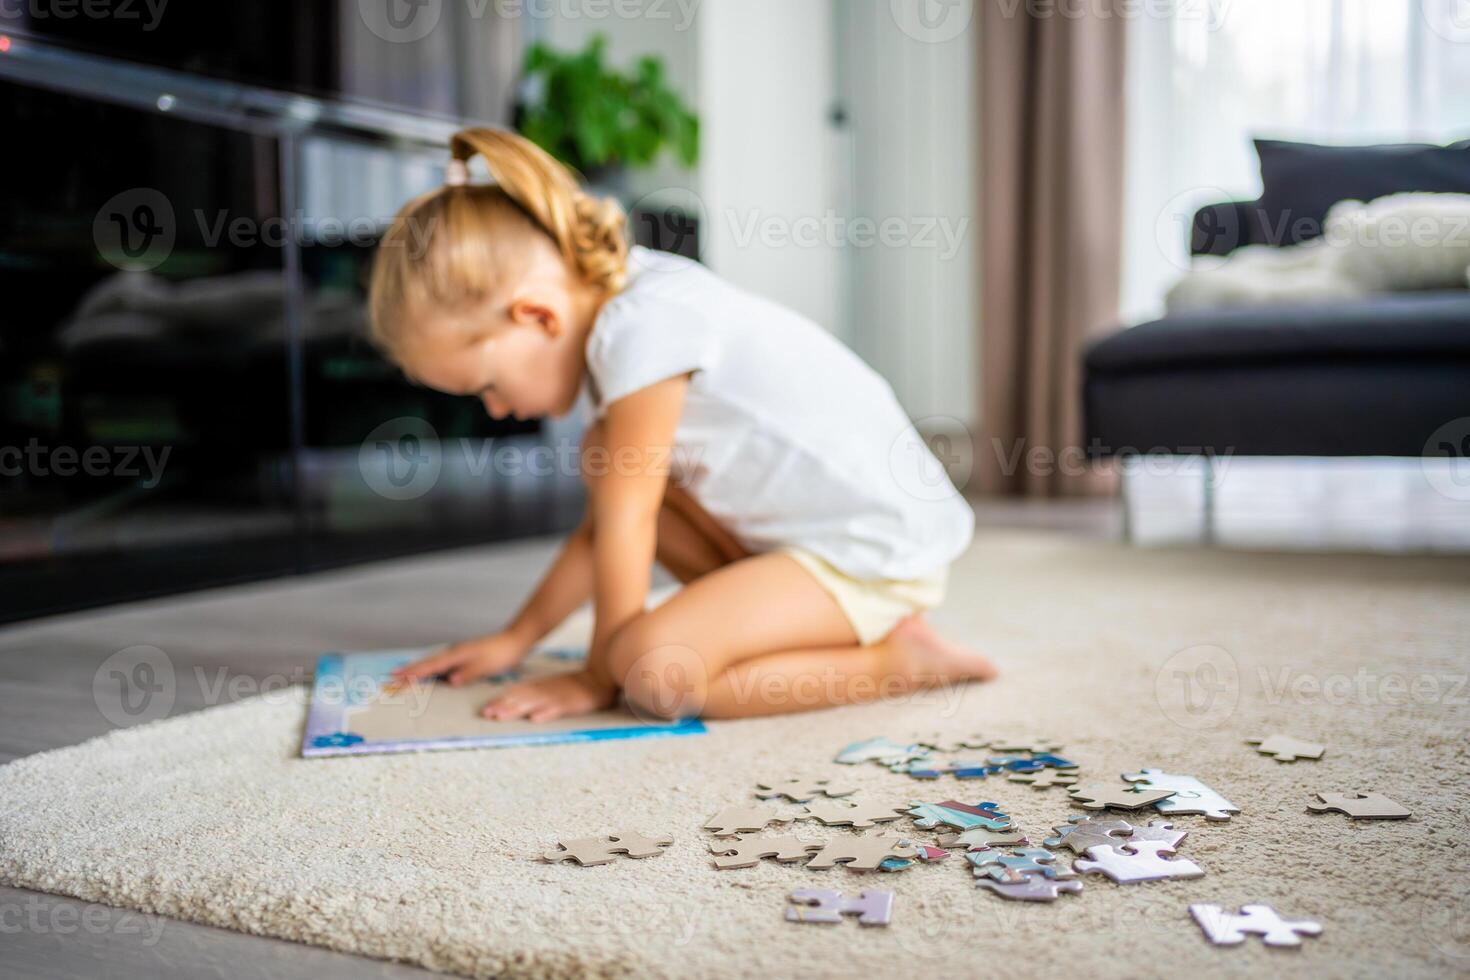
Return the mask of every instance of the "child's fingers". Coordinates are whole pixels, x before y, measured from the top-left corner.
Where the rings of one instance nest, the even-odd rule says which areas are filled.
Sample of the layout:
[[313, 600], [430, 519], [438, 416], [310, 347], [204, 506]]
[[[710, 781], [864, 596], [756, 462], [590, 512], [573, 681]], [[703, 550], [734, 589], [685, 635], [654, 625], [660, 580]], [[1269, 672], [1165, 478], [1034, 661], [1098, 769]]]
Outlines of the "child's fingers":
[[471, 654], [456, 646], [394, 670], [391, 674], [403, 680], [419, 679], [442, 674], [448, 669], [457, 666]]
[[492, 720], [512, 720], [524, 717], [532, 710], [540, 706], [540, 699], [534, 700], [512, 693], [508, 693], [486, 704], [482, 712], [483, 716]]
[[537, 723], [552, 721], [557, 719], [563, 716], [564, 710], [559, 705], [546, 705], [532, 711], [527, 717], [530, 722]]

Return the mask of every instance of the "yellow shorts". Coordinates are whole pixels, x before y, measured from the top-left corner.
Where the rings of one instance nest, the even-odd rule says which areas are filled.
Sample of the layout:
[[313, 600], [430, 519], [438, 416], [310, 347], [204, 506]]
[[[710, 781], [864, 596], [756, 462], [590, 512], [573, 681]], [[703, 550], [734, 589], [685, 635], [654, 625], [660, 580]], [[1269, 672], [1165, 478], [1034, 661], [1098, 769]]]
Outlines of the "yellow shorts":
[[849, 621], [862, 645], [871, 645], [883, 639], [903, 619], [916, 612], [939, 605], [945, 594], [948, 568], [923, 578], [908, 580], [885, 579], [867, 580], [854, 578], [813, 553], [798, 547], [790, 546], [777, 549], [799, 562], [831, 594]]

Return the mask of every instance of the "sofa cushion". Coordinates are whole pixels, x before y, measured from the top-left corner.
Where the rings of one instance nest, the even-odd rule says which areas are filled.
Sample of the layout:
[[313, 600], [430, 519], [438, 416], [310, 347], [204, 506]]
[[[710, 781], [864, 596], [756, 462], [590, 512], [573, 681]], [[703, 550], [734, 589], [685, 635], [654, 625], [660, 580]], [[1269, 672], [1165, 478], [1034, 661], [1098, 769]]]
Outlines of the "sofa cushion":
[[1330, 146], [1260, 139], [1254, 141], [1260, 163], [1263, 191], [1255, 205], [1266, 228], [1266, 241], [1274, 245], [1288, 245], [1321, 235], [1327, 211], [1338, 201], [1352, 199], [1367, 201], [1393, 193], [1408, 192], [1470, 193], [1470, 141], [1444, 146], [1417, 144], [1362, 146]]
[[1085, 445], [1097, 457], [1143, 452], [1324, 456], [1417, 456], [1425, 451], [1426, 441], [1446, 423], [1470, 416], [1470, 291], [1402, 294], [1330, 304], [1244, 308], [1182, 314], [1121, 331], [1094, 344], [1086, 354], [1084, 378]]
[[1470, 289], [1428, 293], [1404, 293], [1298, 306], [1255, 306], [1189, 312], [1122, 330], [1094, 344], [1085, 356], [1088, 372], [1111, 374], [1190, 366], [1328, 359], [1453, 357], [1470, 359]]

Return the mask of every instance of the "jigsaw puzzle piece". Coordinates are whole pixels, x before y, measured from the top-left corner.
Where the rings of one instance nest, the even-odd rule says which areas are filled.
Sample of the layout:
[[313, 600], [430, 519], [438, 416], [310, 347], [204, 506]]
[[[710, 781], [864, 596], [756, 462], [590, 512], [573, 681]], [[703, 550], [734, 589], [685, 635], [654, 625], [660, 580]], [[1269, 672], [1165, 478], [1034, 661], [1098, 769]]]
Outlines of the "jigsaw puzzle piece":
[[1405, 819], [1411, 816], [1411, 811], [1383, 794], [1371, 793], [1321, 793], [1315, 794], [1322, 803], [1307, 803], [1308, 810], [1319, 813], [1331, 811], [1341, 812], [1355, 819]]
[[959, 779], [981, 778], [1004, 771], [1003, 767], [980, 762], [961, 760], [943, 762], [927, 759], [921, 759], [910, 762], [900, 763], [889, 767], [891, 771], [908, 775], [917, 779], [936, 779], [945, 775], [952, 775]]
[[887, 805], [873, 802], [853, 803], [837, 800], [818, 800], [807, 804], [804, 812], [798, 819], [815, 819], [828, 826], [850, 825], [855, 828], [873, 827], [876, 823], [895, 820], [904, 814], [904, 805]]
[[1036, 736], [1022, 736], [995, 738], [991, 739], [989, 746], [992, 750], [999, 752], [1011, 752], [1048, 753], [1058, 750], [1062, 747], [1061, 743], [1052, 739]]
[[824, 870], [843, 863], [851, 870], [878, 870], [883, 863], [891, 858], [911, 859], [919, 857], [919, 848], [906, 839], [888, 836], [838, 838], [828, 841], [804, 867], [813, 870]]
[[1167, 773], [1161, 770], [1146, 768], [1140, 772], [1123, 774], [1122, 778], [1143, 790], [1173, 790], [1174, 795], [1155, 804], [1155, 808], [1161, 813], [1173, 815], [1203, 814], [1209, 820], [1223, 821], [1229, 820], [1232, 814], [1240, 812], [1239, 808], [1208, 786], [1193, 776]]
[[1001, 830], [1010, 826], [1011, 818], [1000, 811], [995, 802], [980, 802], [972, 805], [950, 800], [935, 804], [917, 802], [906, 812], [914, 818], [916, 826], [925, 829], [934, 829], [941, 824], [962, 831], [979, 827], [991, 830]]
[[709, 819], [703, 828], [718, 837], [727, 837], [742, 833], [757, 833], [773, 822], [789, 822], [791, 818], [781, 816], [775, 811], [764, 807], [754, 806], [731, 806], [723, 809]]
[[1126, 787], [1107, 784], [1089, 784], [1081, 786], [1074, 786], [1069, 789], [1069, 797], [1074, 804], [1093, 811], [1108, 808], [1134, 810], [1153, 805], [1174, 795], [1174, 790], [1141, 790], [1131, 786]]
[[1030, 784], [1033, 789], [1047, 789], [1058, 785], [1067, 786], [1077, 783], [1079, 776], [1050, 767], [1044, 767], [1033, 772], [1014, 772], [1008, 777], [1009, 781], [1026, 784]]
[[1322, 924], [1309, 920], [1283, 920], [1272, 907], [1265, 905], [1243, 905], [1238, 914], [1225, 912], [1219, 905], [1191, 904], [1188, 910], [1211, 944], [1232, 945], [1243, 942], [1247, 933], [1260, 934], [1265, 944], [1273, 946], [1300, 946], [1302, 935], [1315, 936], [1322, 932]]
[[913, 859], [894, 857], [887, 858], [880, 863], [879, 870], [884, 871], [902, 871], [912, 865], [915, 860], [925, 862], [941, 860], [949, 856], [949, 851], [939, 848], [904, 839], [902, 843], [916, 848], [918, 852]]
[[928, 755], [927, 750], [917, 745], [901, 745], [881, 736], [848, 745], [837, 754], [835, 761], [844, 764], [858, 764], [863, 762], [874, 761], [886, 765], [893, 765], [923, 758]]
[[1066, 846], [1078, 854], [1085, 854], [1088, 847], [1097, 846], [1120, 846], [1135, 829], [1128, 821], [1097, 816], [1076, 815], [1070, 818], [1068, 824], [1053, 827], [1057, 836], [1044, 839], [1042, 843], [1049, 847]]
[[980, 750], [988, 747], [988, 740], [985, 736], [977, 734], [950, 736], [939, 733], [919, 733], [910, 738], [910, 743], [943, 754], [954, 753], [967, 749]]
[[786, 920], [800, 922], [837, 923], [846, 915], [856, 915], [862, 926], [887, 926], [891, 921], [894, 893], [890, 891], [863, 890], [856, 899], [846, 897], [834, 890], [818, 889], [798, 889], [790, 894], [790, 901], [794, 904], [786, 910]]
[[807, 841], [792, 835], [778, 836], [741, 835], [732, 840], [710, 842], [710, 852], [716, 856], [714, 862], [716, 868], [723, 869], [749, 868], [757, 865], [762, 858], [771, 858], [784, 863], [803, 859], [823, 846], [822, 841]]
[[1103, 873], [1117, 883], [1125, 884], [1174, 878], [1196, 878], [1204, 876], [1203, 870], [1187, 859], [1165, 859], [1160, 853], [1171, 849], [1162, 841], [1125, 842], [1123, 850], [1106, 845], [1087, 848], [1087, 858], [1075, 861], [1072, 870], [1082, 873]]
[[822, 778], [781, 778], [758, 783], [755, 795], [762, 799], [770, 799], [783, 796], [793, 803], [805, 803], [819, 796], [834, 797], [844, 797], [856, 792], [856, 788], [843, 785], [833, 785], [830, 780]]
[[989, 878], [982, 878], [977, 881], [977, 887], [988, 890], [1004, 899], [1019, 901], [1054, 901], [1063, 893], [1077, 894], [1083, 892], [1083, 883], [1075, 879], [1065, 880], [1052, 879], [1039, 875], [1030, 875], [1020, 883], [1004, 882], [997, 882]]
[[1026, 836], [1018, 831], [1007, 830], [997, 831], [982, 827], [977, 827], [963, 832], [941, 835], [938, 839], [939, 846], [948, 848], [961, 847], [971, 850], [982, 850], [989, 847], [1016, 846], [1025, 846], [1031, 844]]
[[617, 831], [609, 835], [560, 841], [558, 850], [543, 852], [540, 860], [557, 863], [567, 860], [575, 860], [580, 866], [593, 866], [611, 863], [619, 853], [632, 858], [645, 858], [662, 854], [667, 846], [672, 845], [672, 837], [666, 836], [650, 837], [634, 831]]
[[1029, 876], [1038, 874], [1050, 878], [1074, 878], [1076, 873], [1064, 867], [1054, 865], [1056, 854], [1041, 848], [1023, 848], [1010, 855], [997, 851], [972, 851], [965, 854], [976, 877], [988, 877], [997, 881], [1022, 884]]
[[1258, 752], [1273, 756], [1278, 762], [1292, 762], [1302, 758], [1311, 759], [1320, 759], [1325, 751], [1325, 746], [1279, 734], [1261, 738], [1253, 738], [1245, 740], [1247, 744], [1255, 745]]

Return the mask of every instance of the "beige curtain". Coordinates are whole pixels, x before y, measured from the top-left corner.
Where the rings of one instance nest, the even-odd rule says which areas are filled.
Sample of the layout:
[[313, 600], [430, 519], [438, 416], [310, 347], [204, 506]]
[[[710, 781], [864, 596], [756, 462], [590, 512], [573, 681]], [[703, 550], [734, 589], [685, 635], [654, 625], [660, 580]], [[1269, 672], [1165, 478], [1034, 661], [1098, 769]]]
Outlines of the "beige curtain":
[[1081, 466], [1080, 353], [1087, 339], [1117, 324], [1123, 182], [1125, 18], [1060, 13], [1064, 5], [1039, 7], [1047, 16], [1029, 16], [1025, 2], [979, 0], [980, 65], [979, 69], [982, 255], [980, 311], [980, 430], [976, 452], [978, 486], [984, 492], [1043, 496], [1103, 491], [1109, 480]]

